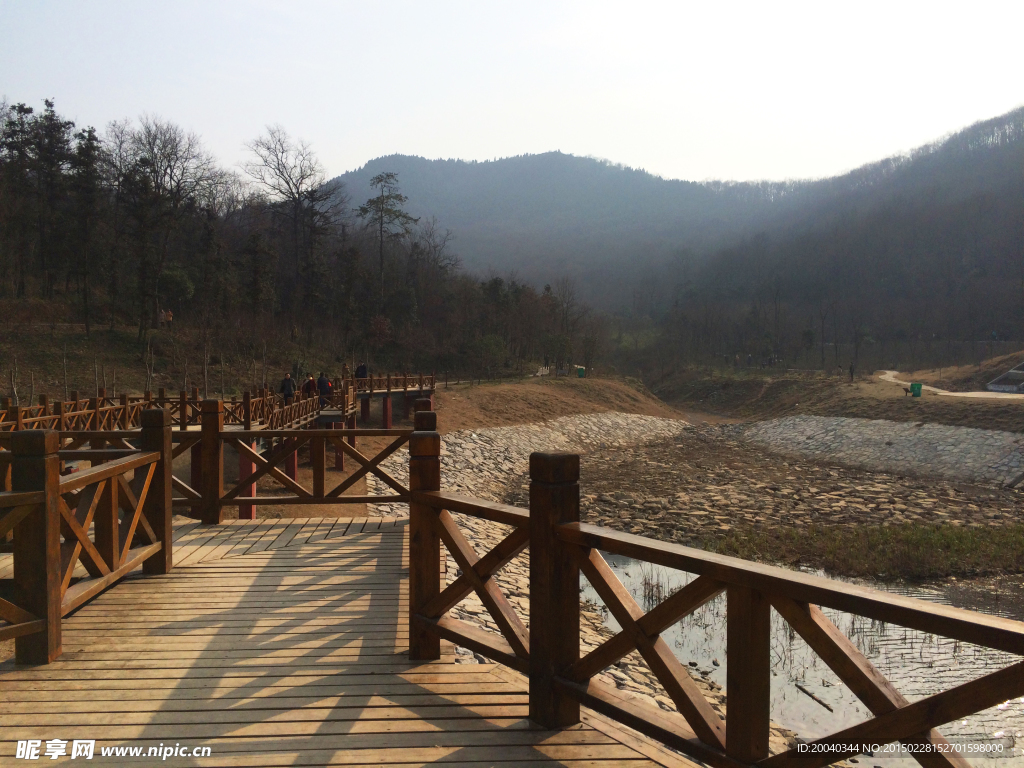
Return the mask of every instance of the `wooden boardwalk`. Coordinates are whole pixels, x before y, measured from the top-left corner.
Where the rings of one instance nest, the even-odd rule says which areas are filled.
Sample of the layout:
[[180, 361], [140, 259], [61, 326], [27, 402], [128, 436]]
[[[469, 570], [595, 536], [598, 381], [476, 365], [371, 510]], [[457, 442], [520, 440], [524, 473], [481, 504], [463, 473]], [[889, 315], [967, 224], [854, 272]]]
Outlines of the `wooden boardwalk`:
[[[175, 569], [167, 576], [130, 577], [64, 620], [62, 657], [48, 666], [16, 667], [11, 660], [0, 665], [0, 765], [26, 764], [14, 758], [17, 739], [68, 740], [95, 739], [97, 764], [131, 764], [130, 758], [101, 757], [101, 747], [175, 745], [211, 748], [211, 757], [161, 759], [164, 765], [240, 766], [461, 764], [466, 766], [559, 765], [585, 766], [694, 765], [656, 744], [586, 709], [583, 724], [563, 731], [542, 731], [528, 722], [526, 684], [522, 678], [493, 664], [455, 665], [450, 645], [440, 662], [418, 663], [407, 660], [407, 521], [390, 518], [250, 520], [204, 527], [183, 519], [176, 526]], [[0, 573], [10, 569], [10, 555], [2, 555]]]

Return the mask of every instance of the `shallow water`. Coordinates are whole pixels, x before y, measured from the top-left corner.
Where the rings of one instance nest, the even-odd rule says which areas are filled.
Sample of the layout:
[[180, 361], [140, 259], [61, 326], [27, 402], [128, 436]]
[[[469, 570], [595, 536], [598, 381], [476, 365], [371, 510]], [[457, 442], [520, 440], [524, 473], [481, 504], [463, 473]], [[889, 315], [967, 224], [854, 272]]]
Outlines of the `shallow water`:
[[[827, 609], [823, 611], [854, 644], [911, 702], [1010, 665], [1020, 657]], [[773, 610], [772, 615], [772, 656], [771, 711], [772, 720], [793, 730], [805, 740], [820, 737], [871, 718], [870, 712]], [[965, 755], [972, 765], [999, 768], [1024, 765], [1024, 697], [938, 728], [950, 740], [973, 744], [1002, 744], [1002, 757], [991, 759]], [[726, 683], [725, 604], [724, 594], [661, 634], [684, 664], [695, 662], [700, 673], [724, 687]], [[1024, 621], [1024, 590], [996, 590], [985, 584], [948, 583], [921, 586], [871, 585], [881, 589], [918, 598]], [[696, 577], [686, 573], [606, 554], [610, 566], [645, 611]], [[918, 764], [912, 758], [878, 754], [858, 757], [859, 765], [900, 766]], [[600, 599], [588, 584], [583, 594], [601, 606]], [[832, 708], [831, 712], [798, 688], [798, 684]], [[606, 613], [608, 627], [619, 630], [617, 622]]]

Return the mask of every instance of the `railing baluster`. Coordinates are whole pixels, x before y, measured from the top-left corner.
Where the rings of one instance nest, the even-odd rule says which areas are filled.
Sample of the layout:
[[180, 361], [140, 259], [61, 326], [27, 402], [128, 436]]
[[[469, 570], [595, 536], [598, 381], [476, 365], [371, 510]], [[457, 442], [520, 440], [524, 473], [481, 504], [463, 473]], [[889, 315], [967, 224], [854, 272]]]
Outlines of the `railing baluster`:
[[224, 427], [223, 403], [218, 400], [203, 400], [201, 408], [201, 438], [199, 443], [202, 469], [200, 482], [202, 501], [200, 514], [203, 524], [217, 524], [221, 522], [222, 508], [220, 502], [223, 491], [223, 444], [221, 438]]
[[[441, 591], [441, 554], [440, 537], [433, 522], [436, 512], [427, 505], [410, 502], [409, 543], [409, 627], [410, 659], [431, 660], [440, 658], [440, 637], [421, 626], [414, 619]], [[436, 413], [426, 409], [415, 413], [415, 430], [409, 440], [410, 465], [409, 470], [409, 491], [440, 491], [440, 436], [436, 430]]]
[[170, 412], [165, 409], [148, 409], [141, 412], [141, 431], [139, 445], [141, 451], [157, 451], [162, 457], [157, 464], [145, 501], [143, 511], [158, 540], [163, 544], [161, 551], [148, 558], [143, 564], [143, 572], [147, 574], [166, 574], [173, 568], [172, 500], [172, 423]]
[[533, 453], [530, 457], [530, 672], [529, 718], [548, 728], [566, 727], [580, 721], [580, 703], [561, 694], [554, 684], [555, 676], [564, 675], [579, 658], [580, 619], [579, 594], [579, 570], [570, 547], [556, 538], [555, 526], [579, 521], [579, 455], [558, 453]]
[[21, 607], [47, 622], [44, 631], [15, 638], [16, 662], [30, 664], [50, 663], [61, 654], [61, 603], [59, 481], [59, 437], [55, 431], [30, 430], [19, 432], [12, 436], [11, 486], [13, 491], [45, 491], [45, 501], [37, 506], [15, 526], [13, 543], [14, 581]]
[[310, 458], [313, 476], [313, 497], [323, 498], [325, 494], [326, 450], [326, 438], [320, 437], [315, 437], [310, 440]]
[[726, 754], [740, 761], [751, 763], [768, 756], [770, 724], [770, 603], [761, 592], [744, 587], [730, 586], [727, 590], [727, 682], [726, 699], [728, 703], [726, 737]]

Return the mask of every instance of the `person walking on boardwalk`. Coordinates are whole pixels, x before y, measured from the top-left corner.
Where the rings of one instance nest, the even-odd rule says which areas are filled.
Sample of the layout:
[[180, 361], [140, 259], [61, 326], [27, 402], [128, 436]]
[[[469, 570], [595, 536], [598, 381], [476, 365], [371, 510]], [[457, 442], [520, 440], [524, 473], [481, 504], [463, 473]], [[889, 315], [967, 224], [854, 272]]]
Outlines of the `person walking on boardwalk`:
[[281, 383], [279, 391], [282, 395], [284, 399], [285, 405], [291, 404], [294, 398], [295, 392], [295, 382], [291, 377], [291, 373], [286, 373]]
[[364, 379], [368, 378], [368, 370], [366, 364], [362, 362], [360, 362], [356, 369], [355, 376], [356, 379]]
[[321, 371], [318, 379], [316, 383], [319, 391], [321, 408], [325, 407], [330, 403], [332, 387], [330, 380], [326, 377], [325, 373]]
[[301, 391], [304, 398], [312, 397], [316, 392], [317, 388], [316, 383], [311, 373], [309, 374], [302, 386]]

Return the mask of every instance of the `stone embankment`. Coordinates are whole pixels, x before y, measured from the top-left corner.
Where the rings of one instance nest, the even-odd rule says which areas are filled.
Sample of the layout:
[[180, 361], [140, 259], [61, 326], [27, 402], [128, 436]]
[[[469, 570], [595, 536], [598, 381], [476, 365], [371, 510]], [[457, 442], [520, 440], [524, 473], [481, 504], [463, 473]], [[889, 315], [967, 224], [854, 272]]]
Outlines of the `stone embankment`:
[[828, 461], [870, 470], [910, 475], [935, 476], [962, 481], [1007, 484], [1019, 479], [1024, 470], [1024, 436], [1018, 433], [933, 424], [816, 416], [795, 416], [730, 427], [735, 435], [745, 442], [785, 454]]
[[[566, 417], [543, 423], [509, 427], [468, 430], [446, 434], [442, 442], [442, 488], [495, 502], [507, 499], [511, 482], [523, 487], [531, 451], [571, 451], [585, 454], [594, 451], [620, 451], [624, 448], [634, 449], [654, 441], [673, 440], [694, 428], [685, 421], [619, 413], [606, 413]], [[675, 705], [635, 651], [596, 678], [667, 711], [675, 711]], [[495, 579], [525, 625], [529, 624], [529, 551], [511, 561]], [[466, 515], [454, 515], [457, 524], [481, 556], [508, 534], [510, 528]], [[612, 635], [596, 605], [581, 605], [581, 652], [586, 654]], [[474, 593], [450, 612], [456, 618], [498, 632], [497, 626]], [[691, 669], [691, 676], [716, 711], [725, 716], [725, 694], [715, 682], [706, 678], [708, 670]], [[401, 452], [385, 462], [386, 470], [404, 483], [407, 478], [407, 452]], [[773, 726], [771, 738], [772, 753], [784, 750], [794, 743], [792, 731]], [[370, 514], [407, 515], [408, 510], [400, 505], [375, 505]], [[459, 660], [467, 664], [486, 661], [459, 647]], [[456, 564], [449, 556], [447, 568], [449, 583], [460, 574]], [[383, 493], [388, 490], [376, 479], [369, 480], [370, 493]]]

